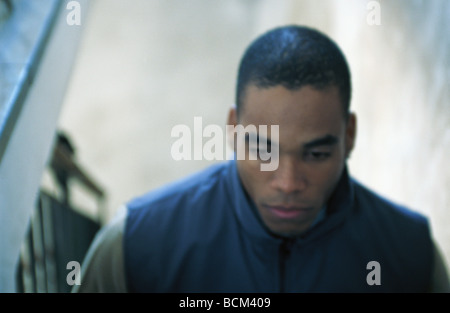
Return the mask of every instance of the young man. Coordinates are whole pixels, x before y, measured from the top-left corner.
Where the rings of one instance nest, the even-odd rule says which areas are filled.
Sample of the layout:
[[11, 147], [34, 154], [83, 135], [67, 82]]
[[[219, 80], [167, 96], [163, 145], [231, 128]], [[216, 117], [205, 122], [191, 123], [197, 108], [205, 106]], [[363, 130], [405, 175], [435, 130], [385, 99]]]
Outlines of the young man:
[[[82, 284], [74, 290], [89, 292], [382, 292], [411, 292], [448, 291], [448, 279], [444, 263], [431, 237], [429, 225], [425, 217], [382, 198], [351, 178], [345, 163], [354, 146], [356, 131], [356, 116], [349, 111], [351, 92], [350, 73], [344, 56], [334, 42], [316, 30], [298, 26], [288, 26], [274, 29], [257, 38], [246, 51], [241, 61], [237, 82], [236, 107], [230, 110], [228, 125], [269, 125], [267, 133], [252, 133], [236, 141], [235, 149], [246, 146], [244, 157], [213, 166], [199, 173], [149, 193], [130, 202], [118, 217], [98, 235], [87, 256], [82, 271]], [[278, 161], [275, 169], [264, 171], [260, 167], [268, 160], [261, 157], [263, 143], [269, 143], [270, 153]], [[273, 133], [272, 125], [278, 125], [278, 133]]]

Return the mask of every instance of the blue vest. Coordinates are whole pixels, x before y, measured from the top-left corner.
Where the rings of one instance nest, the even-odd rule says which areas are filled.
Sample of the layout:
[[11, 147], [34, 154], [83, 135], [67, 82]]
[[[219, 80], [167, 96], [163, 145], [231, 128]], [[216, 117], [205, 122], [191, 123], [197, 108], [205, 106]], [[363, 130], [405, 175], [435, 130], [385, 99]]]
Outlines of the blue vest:
[[[284, 239], [272, 235], [263, 224], [254, 204], [244, 190], [238, 175], [236, 161], [232, 160], [211, 167], [201, 172], [151, 192], [128, 203], [128, 211], [124, 239], [125, 269], [129, 290], [135, 292], [349, 292], [425, 292], [430, 285], [432, 265], [432, 243], [428, 222], [422, 215], [387, 201], [350, 178], [346, 168], [328, 203], [325, 217], [297, 239]], [[372, 267], [371, 261], [377, 261], [379, 266]]]

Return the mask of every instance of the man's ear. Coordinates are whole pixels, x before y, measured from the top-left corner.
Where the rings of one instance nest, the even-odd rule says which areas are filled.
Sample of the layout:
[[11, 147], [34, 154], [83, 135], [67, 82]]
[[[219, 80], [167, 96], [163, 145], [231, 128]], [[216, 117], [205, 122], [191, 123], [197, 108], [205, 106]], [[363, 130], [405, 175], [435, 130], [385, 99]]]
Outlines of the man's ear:
[[234, 106], [230, 108], [228, 115], [227, 125], [231, 125], [236, 126], [237, 124], [237, 111], [236, 106]]
[[354, 147], [356, 141], [357, 125], [357, 119], [355, 113], [351, 112], [350, 112], [347, 120], [346, 131], [346, 157], [348, 158]]
[[235, 133], [233, 130], [234, 128], [237, 124], [237, 110], [236, 106], [232, 106], [234, 107], [231, 107], [228, 114], [227, 125], [233, 126], [231, 127], [227, 127], [227, 132], [228, 146], [232, 148], [234, 152], [235, 150], [236, 152], [236, 138]]

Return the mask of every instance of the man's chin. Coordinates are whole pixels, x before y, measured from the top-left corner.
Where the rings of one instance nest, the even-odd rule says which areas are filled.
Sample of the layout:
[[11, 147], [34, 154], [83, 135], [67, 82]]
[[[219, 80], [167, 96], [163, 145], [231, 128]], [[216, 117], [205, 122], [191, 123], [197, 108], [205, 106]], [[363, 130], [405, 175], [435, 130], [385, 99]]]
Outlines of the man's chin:
[[281, 223], [272, 224], [271, 222], [269, 226], [267, 222], [266, 225], [271, 232], [273, 234], [276, 236], [286, 238], [293, 238], [298, 237], [305, 233], [310, 227], [313, 223], [310, 221], [306, 221], [302, 223], [296, 223], [293, 225], [288, 225], [287, 226], [285, 222], [283, 226]]

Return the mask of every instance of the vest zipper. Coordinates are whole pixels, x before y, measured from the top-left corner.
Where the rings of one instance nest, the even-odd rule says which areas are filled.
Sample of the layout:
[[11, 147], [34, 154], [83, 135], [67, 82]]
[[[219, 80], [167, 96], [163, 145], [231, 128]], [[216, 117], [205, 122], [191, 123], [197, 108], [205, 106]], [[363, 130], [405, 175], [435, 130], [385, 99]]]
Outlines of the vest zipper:
[[285, 273], [286, 261], [290, 254], [291, 250], [291, 246], [293, 241], [290, 239], [284, 239], [279, 248], [279, 289], [280, 293], [284, 293], [285, 291]]

